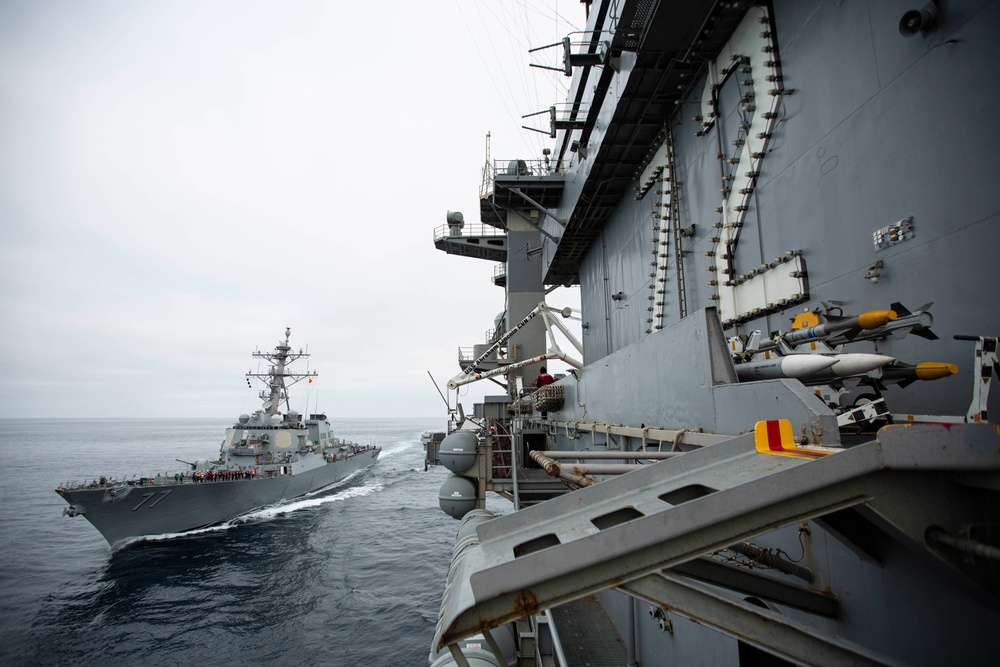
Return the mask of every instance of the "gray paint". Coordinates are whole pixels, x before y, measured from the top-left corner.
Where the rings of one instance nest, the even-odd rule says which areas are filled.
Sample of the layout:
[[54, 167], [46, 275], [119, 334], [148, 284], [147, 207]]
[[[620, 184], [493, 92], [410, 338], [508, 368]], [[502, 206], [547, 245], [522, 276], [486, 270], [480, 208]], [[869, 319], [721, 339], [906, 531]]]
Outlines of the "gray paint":
[[[902, 13], [922, 3], [776, 0], [773, 5], [785, 95], [734, 257], [738, 273], [791, 250], [801, 251], [808, 273], [809, 301], [726, 330], [725, 335], [787, 329], [794, 314], [837, 300], [848, 315], [900, 302], [912, 310], [932, 301], [937, 342], [916, 337], [852, 344], [847, 351], [886, 353], [911, 363], [937, 360], [959, 364], [959, 376], [890, 390], [885, 395], [893, 412], [964, 415], [971, 398], [973, 345], [952, 340], [954, 334], [1000, 335], [997, 301], [1000, 192], [992, 183], [992, 116], [1000, 106], [1000, 83], [994, 72], [999, 53], [1000, 1], [941, 1], [944, 21], [928, 35], [903, 38], [896, 29]], [[769, 645], [777, 653], [787, 649], [808, 663], [811, 632], [818, 648], [847, 649], [850, 657], [943, 665], [959, 654], [969, 661], [995, 662], [998, 658], [990, 628], [995, 626], [997, 584], [989, 566], [927, 543], [928, 525], [949, 525], [954, 532], [996, 521], [996, 471], [961, 473], [963, 447], [980, 448], [989, 429], [979, 429], [941, 461], [942, 472], [915, 472], [911, 451], [937, 451], [955, 432], [896, 428], [879, 433], [894, 453], [877, 464], [877, 478], [858, 485], [855, 509], [847, 513], [771, 526], [753, 541], [799, 558], [815, 575], [811, 588], [834, 595], [842, 611], [832, 619], [772, 603], [764, 613], [744, 603], [738, 591], [708, 590], [733, 602], [728, 616], [687, 621], [684, 609], [661, 600], [674, 622], [674, 633], [661, 633], [646, 616], [637, 618], [639, 660], [644, 664], [736, 664], [738, 626], [765, 630], [744, 640], [768, 646], [768, 628], [795, 630], [786, 636], [795, 646]], [[547, 447], [570, 450], [595, 446], [597, 435], [573, 436], [572, 421], [746, 434], [759, 419], [789, 418], [796, 436], [831, 446], [842, 441], [833, 413], [807, 388], [792, 380], [737, 384], [713, 310], [710, 263], [725, 163], [737, 130], [738, 85], [732, 79], [719, 90], [721, 118], [705, 136], [695, 136], [704, 76], [668, 122], [674, 138], [681, 226], [696, 225], [694, 237], [683, 242], [689, 317], [680, 321], [674, 282], [667, 283], [665, 330], [645, 333], [653, 193], [636, 202], [629, 188], [602, 222], [596, 241], [578, 265], [584, 323], [584, 369], [560, 382], [566, 398], [563, 410], [551, 413]], [[481, 528], [483, 538], [508, 525], [510, 541], [521, 542], [548, 530], [572, 540], [564, 512], [599, 510], [590, 501], [642, 504], [632, 493], [650, 470], [563, 496]], [[624, 54], [584, 153], [574, 158], [556, 216], [572, 221], [602, 143], [619, 105], [642, 105], [644, 100], [620, 99], [631, 77], [653, 54]], [[776, 498], [794, 484], [811, 495], [814, 471], [854, 461], [874, 446], [870, 438], [844, 438], [849, 449], [791, 476], [774, 470], [761, 493]], [[916, 238], [876, 251], [873, 231], [911, 215]], [[627, 627], [627, 599], [613, 590], [597, 593], [620, 633]], [[566, 560], [542, 549], [521, 563], [564, 569]], [[568, 575], [589, 578], [621, 565], [616, 559]], [[697, 452], [704, 460], [738, 448], [735, 441]], [[609, 446], [636, 450], [640, 439], [612, 435]], [[867, 268], [880, 259], [885, 266], [877, 284], [865, 279]], [[546, 270], [556, 253], [553, 242], [543, 243]], [[677, 19], [681, 13], [660, 3], [654, 11]], [[550, 546], [570, 559], [589, 555]], [[1000, 401], [995, 391], [989, 405], [995, 420]], [[701, 589], [686, 599], [697, 602], [711, 597]], [[725, 476], [707, 463], [697, 473]], [[667, 270], [675, 279], [672, 237]], [[663, 482], [682, 484], [686, 469]], [[708, 522], [699, 529], [741, 528]], [[602, 11], [591, 7], [591, 31]], [[562, 231], [549, 220], [545, 229], [556, 236]], [[550, 511], [552, 524], [534, 523]], [[761, 501], [760, 494], [748, 493], [745, 502]], [[765, 502], [760, 511], [779, 511]]]
[[[757, 196], [751, 203], [736, 256], [739, 272], [792, 249], [801, 249], [806, 262], [811, 301], [726, 332], [787, 330], [794, 314], [825, 300], [843, 300], [846, 313], [886, 307], [897, 300], [911, 309], [934, 301], [935, 332], [943, 339], [932, 344], [916, 337], [880, 343], [878, 349], [912, 363], [935, 360], [959, 364], [959, 375], [943, 380], [952, 390], [943, 392], [926, 382], [890, 393], [890, 407], [899, 412], [963, 414], [970, 399], [972, 346], [951, 340], [951, 335], [1000, 332], [1000, 314], [982, 305], [995, 302], [994, 287], [1000, 276], [993, 249], [1000, 247], [1000, 191], [971, 176], [991, 173], [988, 129], [1000, 97], [993, 65], [1000, 55], [994, 29], [1000, 22], [998, 3], [949, 3], [947, 22], [927, 38], [903, 39], [896, 24], [908, 3], [826, 2], [807, 10], [808, 3], [776, 3], [777, 31], [785, 86], [792, 89], [762, 165]], [[648, 238], [652, 227], [649, 194], [639, 203], [625, 197], [580, 268], [583, 320], [592, 324], [584, 336], [586, 364], [629, 345], [644, 335]], [[696, 224], [697, 233], [686, 261], [688, 312], [711, 303], [707, 257], [719, 202], [718, 128], [701, 137], [694, 137], [696, 105], [687, 105], [673, 122], [681, 186], [681, 225]], [[906, 216], [913, 216], [917, 238], [876, 252], [871, 233]], [[723, 135], [732, 136], [732, 86], [722, 93]], [[878, 285], [863, 279], [868, 267], [881, 258], [885, 266]], [[677, 320], [676, 296], [670, 283], [665, 323]], [[874, 351], [877, 346], [868, 342], [854, 351]], [[1000, 410], [1000, 398], [993, 396], [990, 410]], [[625, 295], [623, 300], [610, 300], [617, 291]]]

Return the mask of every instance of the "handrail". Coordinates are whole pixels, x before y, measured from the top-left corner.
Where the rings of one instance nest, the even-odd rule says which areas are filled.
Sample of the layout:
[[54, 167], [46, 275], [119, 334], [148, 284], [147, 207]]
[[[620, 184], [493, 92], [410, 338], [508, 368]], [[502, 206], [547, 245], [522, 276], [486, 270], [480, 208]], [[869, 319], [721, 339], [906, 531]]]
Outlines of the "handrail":
[[480, 198], [487, 198], [494, 190], [494, 183], [498, 174], [518, 177], [525, 176], [534, 176], [565, 175], [567, 168], [567, 164], [560, 160], [534, 159], [527, 160], [521, 159], [506, 159], [487, 162], [485, 166], [480, 191]]
[[506, 234], [506, 230], [483, 224], [468, 224], [458, 228], [456, 234], [453, 230], [453, 226], [444, 224], [437, 227], [433, 230], [435, 242], [444, 238], [455, 237], [467, 237], [482, 236], [501, 237]]

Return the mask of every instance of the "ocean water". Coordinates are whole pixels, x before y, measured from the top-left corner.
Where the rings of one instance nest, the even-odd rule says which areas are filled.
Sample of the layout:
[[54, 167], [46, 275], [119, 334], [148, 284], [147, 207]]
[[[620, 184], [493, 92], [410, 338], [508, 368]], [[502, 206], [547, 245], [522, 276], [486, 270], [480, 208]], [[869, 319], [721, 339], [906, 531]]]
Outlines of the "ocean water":
[[174, 459], [215, 458], [229, 420], [6, 420], [0, 425], [0, 665], [363, 665], [367, 666], [426, 665], [457, 526], [438, 506], [437, 491], [449, 472], [441, 467], [424, 472], [420, 433], [443, 428], [443, 419], [331, 419], [337, 436], [384, 447], [378, 464], [319, 494], [264, 509], [220, 527], [166, 539], [142, 542], [115, 554], [86, 519], [61, 516], [65, 503], [53, 490], [63, 481], [173, 472], [184, 467]]

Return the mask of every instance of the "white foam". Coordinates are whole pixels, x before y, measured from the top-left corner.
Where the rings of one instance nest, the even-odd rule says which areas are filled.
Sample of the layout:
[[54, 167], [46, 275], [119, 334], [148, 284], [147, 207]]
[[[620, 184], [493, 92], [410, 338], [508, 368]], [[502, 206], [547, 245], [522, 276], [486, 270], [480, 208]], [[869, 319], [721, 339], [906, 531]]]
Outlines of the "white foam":
[[359, 470], [336, 483], [291, 501], [282, 501], [247, 513], [215, 525], [183, 532], [141, 536], [125, 540], [117, 546], [116, 551], [140, 542], [160, 542], [179, 538], [225, 531], [246, 523], [270, 520], [292, 512], [321, 506], [330, 503], [366, 496], [379, 491], [383, 488], [381, 484], [372, 484], [353, 487], [332, 495], [320, 495], [332, 488], [345, 483], [363, 470]]
[[413, 448], [421, 446], [419, 441], [413, 441], [415, 442], [394, 443], [393, 448], [392, 449], [384, 448], [380, 456], [380, 460], [384, 460], [389, 459], [404, 453]]
[[168, 533], [153, 535], [148, 535], [129, 538], [119, 543], [115, 549], [117, 551], [125, 548], [134, 544], [145, 542], [161, 542], [179, 538], [226, 531], [238, 525], [231, 520], [220, 524], [178, 533]]
[[237, 523], [245, 523], [253, 521], [268, 520], [296, 511], [317, 507], [327, 504], [353, 498], [367, 496], [382, 489], [382, 485], [373, 484], [349, 488], [336, 494], [319, 496], [311, 495], [285, 503], [272, 505], [253, 511], [230, 520]]

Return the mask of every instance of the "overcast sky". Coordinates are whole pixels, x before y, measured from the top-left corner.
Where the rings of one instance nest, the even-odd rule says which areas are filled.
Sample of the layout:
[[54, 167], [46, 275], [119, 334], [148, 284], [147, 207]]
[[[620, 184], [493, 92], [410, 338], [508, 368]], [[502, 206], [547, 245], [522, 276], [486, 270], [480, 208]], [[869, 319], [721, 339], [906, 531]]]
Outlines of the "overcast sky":
[[[492, 158], [539, 158], [548, 136], [521, 130], [521, 116], [562, 101], [568, 78], [528, 66], [529, 60], [556, 66], [558, 52], [529, 55], [526, 49], [554, 42], [586, 23], [578, 0], [438, 0], [388, 3], [287, 0], [268, 2], [35, 0], [0, 3], [0, 417], [232, 417], [260, 406], [245, 380], [254, 348], [271, 349], [291, 326], [293, 348], [309, 346], [311, 368], [321, 373], [309, 399], [333, 417], [444, 416], [444, 406], [426, 372], [442, 384], [457, 372], [457, 348], [481, 342], [503, 304], [503, 291], [491, 283], [493, 263], [449, 256], [433, 248], [433, 231], [453, 208], [478, 224], [478, 195], [487, 131], [492, 133]], [[475, 396], [501, 392], [480, 382], [462, 399], [468, 411]], [[549, 303], [563, 306], [557, 290]]]

